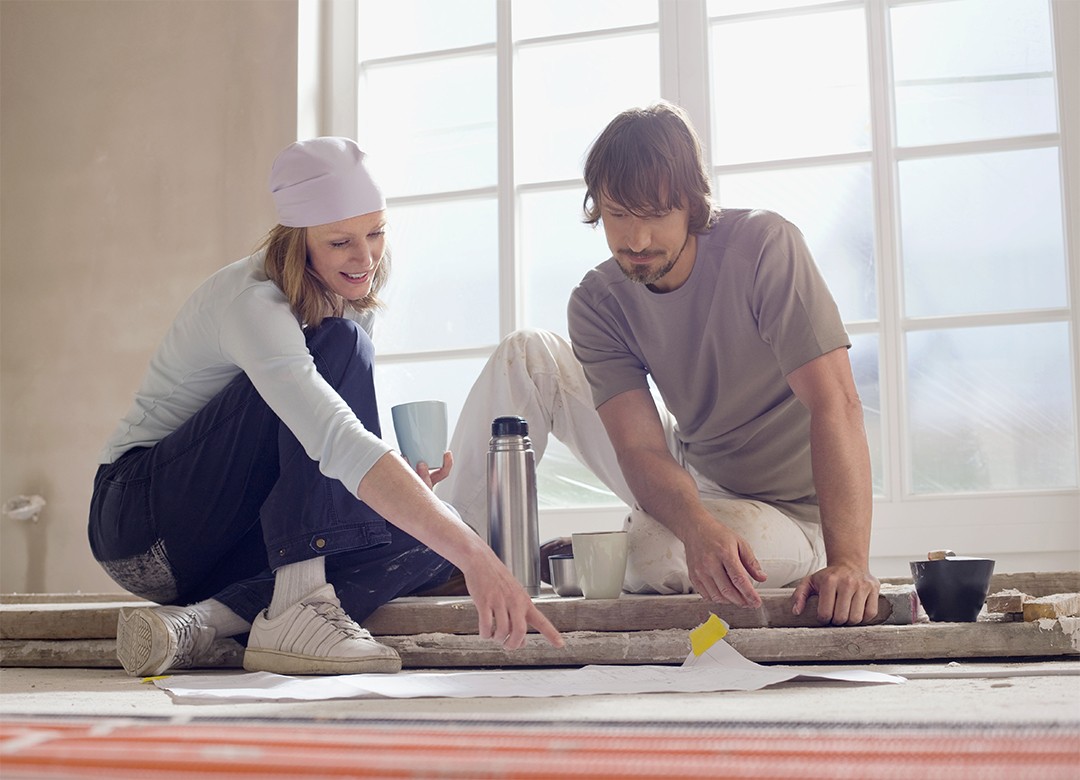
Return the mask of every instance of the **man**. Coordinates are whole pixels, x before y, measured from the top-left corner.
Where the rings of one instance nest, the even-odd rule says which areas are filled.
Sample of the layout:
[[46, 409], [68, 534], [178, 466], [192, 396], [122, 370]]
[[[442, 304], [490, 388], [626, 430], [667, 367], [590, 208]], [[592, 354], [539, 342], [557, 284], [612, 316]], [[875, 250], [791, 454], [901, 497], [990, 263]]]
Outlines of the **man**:
[[[868, 565], [872, 502], [869, 458], [859, 401], [847, 354], [850, 344], [836, 307], [797, 228], [772, 212], [715, 208], [696, 133], [682, 109], [667, 103], [620, 113], [594, 142], [586, 161], [586, 222], [602, 225], [613, 256], [586, 275], [571, 297], [568, 312], [573, 354], [552, 334], [516, 334], [501, 345], [466, 404], [452, 447], [466, 460], [477, 447], [474, 430], [493, 412], [523, 414], [530, 422], [539, 456], [549, 429], [634, 508], [627, 519], [630, 551], [625, 588], [639, 592], [697, 592], [713, 602], [759, 607], [755, 583], [795, 587], [792, 611], [802, 613], [809, 595], [818, 594], [818, 618], [836, 624], [856, 624], [876, 616], [879, 585]], [[478, 499], [460, 482], [476, 469], [463, 464], [447, 498], [470, 523]], [[584, 401], [582, 369], [605, 437], [600, 437]], [[651, 377], [664, 403], [658, 406], [648, 384]]]

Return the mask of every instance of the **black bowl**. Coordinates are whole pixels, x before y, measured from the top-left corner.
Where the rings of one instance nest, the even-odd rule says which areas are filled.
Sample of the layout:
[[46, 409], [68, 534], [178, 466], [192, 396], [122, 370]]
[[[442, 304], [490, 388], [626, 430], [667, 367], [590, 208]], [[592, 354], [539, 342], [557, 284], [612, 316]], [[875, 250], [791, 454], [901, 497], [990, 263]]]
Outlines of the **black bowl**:
[[917, 594], [930, 620], [937, 622], [975, 622], [986, 598], [995, 563], [992, 559], [965, 557], [949, 557], [943, 559], [910, 562], [910, 567]]

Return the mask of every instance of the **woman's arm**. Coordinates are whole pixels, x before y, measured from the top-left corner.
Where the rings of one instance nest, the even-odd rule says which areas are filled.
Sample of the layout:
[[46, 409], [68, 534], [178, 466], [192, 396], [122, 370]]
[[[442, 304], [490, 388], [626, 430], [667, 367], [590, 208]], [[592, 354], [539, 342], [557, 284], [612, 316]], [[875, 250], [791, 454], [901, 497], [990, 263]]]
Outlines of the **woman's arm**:
[[500, 641], [507, 650], [523, 647], [528, 627], [532, 626], [554, 647], [562, 647], [564, 643], [558, 631], [538, 609], [521, 586], [488, 545], [437, 498], [422, 478], [396, 453], [387, 453], [375, 463], [360, 482], [356, 495], [382, 516], [456, 565], [464, 574], [466, 585], [478, 611], [480, 637]]

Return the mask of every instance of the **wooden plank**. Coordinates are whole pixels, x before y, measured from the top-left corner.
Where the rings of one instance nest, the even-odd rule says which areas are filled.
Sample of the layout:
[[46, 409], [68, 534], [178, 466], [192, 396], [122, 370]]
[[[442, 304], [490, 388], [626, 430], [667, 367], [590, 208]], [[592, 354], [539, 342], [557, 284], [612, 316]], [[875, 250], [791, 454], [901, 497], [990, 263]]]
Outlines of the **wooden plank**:
[[[996, 573], [992, 576], [989, 593], [1014, 588], [1033, 597], [1052, 595], [1059, 593], [1080, 592], [1080, 570], [1075, 571]], [[110, 593], [0, 593], [0, 604], [87, 602], [102, 603], [134, 601], [138, 598], [128, 592]], [[883, 585], [912, 585], [911, 576], [879, 578]]]
[[[1038, 623], [1007, 622], [1003, 623], [977, 622], [973, 623], [924, 623], [909, 625], [861, 627], [819, 630], [801, 628], [783, 629], [748, 629], [730, 632], [730, 643], [745, 656], [759, 662], [811, 662], [856, 661], [871, 662], [895, 660], [1049, 657], [1080, 655], [1080, 637], [1076, 626], [1064, 626], [1059, 621], [1033, 632]], [[781, 630], [784, 635], [782, 642], [769, 634]]]
[[125, 602], [138, 601], [142, 603], [149, 603], [132, 594], [121, 592], [117, 593], [0, 593], [0, 604], [31, 604], [54, 603], [83, 603], [87, 602], [100, 603]]
[[[816, 613], [817, 603], [816, 596], [811, 598], [802, 615], [792, 615], [790, 605], [792, 589], [763, 589], [760, 593], [764, 604], [758, 610], [704, 602], [697, 594], [663, 596], [625, 594], [617, 600], [590, 600], [582, 598], [542, 598], [535, 600], [539, 609], [560, 631], [636, 631], [695, 628], [714, 614], [728, 622], [732, 628], [767, 627], [821, 627]], [[403, 635], [433, 633], [470, 634], [476, 631], [477, 619], [474, 605], [468, 598], [452, 599], [399, 599], [382, 606], [363, 623], [373, 635]], [[917, 599], [911, 586], [885, 588], [879, 599], [879, 614], [872, 623], [913, 623], [917, 616]]]
[[[562, 599], [553, 595], [537, 598], [538, 608], [562, 631], [630, 631], [692, 628], [707, 620], [711, 612], [726, 620], [733, 628], [775, 626], [818, 626], [814, 596], [800, 617], [790, 613], [791, 589], [762, 590], [763, 606], [756, 610], [707, 603], [696, 595], [662, 596], [625, 595], [617, 600]], [[0, 605], [0, 639], [93, 639], [114, 637], [120, 607], [144, 605], [148, 602], [128, 601], [107, 603], [21, 603]], [[383, 606], [364, 622], [364, 627], [376, 635], [399, 635], [433, 633], [471, 634], [477, 630], [477, 617], [473, 602], [468, 598], [413, 597], [400, 599]], [[879, 602], [879, 614], [874, 623], [912, 623], [917, 615], [917, 602], [912, 586], [885, 588]]]
[[122, 607], [146, 606], [150, 602], [140, 601], [122, 602], [100, 603], [67, 602], [46, 604], [30, 602], [0, 605], [0, 639], [92, 639], [115, 638], [119, 612]]
[[[1040, 572], [996, 573], [992, 576], [989, 591], [991, 593], [1014, 588], [1033, 597], [1038, 597], [1069, 592], [1080, 592], [1080, 571], [1061, 571], [1057, 572]], [[912, 577], [881, 578], [882, 584], [899, 585], [912, 584]]]
[[1054, 595], [1025, 600], [1022, 608], [1024, 621], [1029, 622], [1044, 619], [1055, 619], [1063, 617], [1073, 617], [1080, 616], [1080, 593], [1061, 593]]
[[[772, 628], [732, 629], [726, 640], [747, 659], [764, 663], [817, 663], [834, 662], [867, 663], [937, 659], [1080, 657], [1080, 620], [1066, 618], [1046, 626], [1039, 623], [929, 623], [833, 628]], [[507, 653], [498, 643], [472, 636], [439, 633], [380, 637], [380, 641], [398, 650], [406, 668], [471, 668], [539, 666], [578, 666], [586, 664], [681, 664], [690, 649], [686, 630], [672, 629], [653, 631], [613, 632], [567, 632], [565, 649], [551, 648], [542, 638], [530, 634], [524, 649]], [[0, 641], [0, 666], [119, 668], [115, 656], [115, 639], [78, 640]], [[242, 656], [237, 643], [218, 642], [223, 650], [211, 668], [239, 668]]]

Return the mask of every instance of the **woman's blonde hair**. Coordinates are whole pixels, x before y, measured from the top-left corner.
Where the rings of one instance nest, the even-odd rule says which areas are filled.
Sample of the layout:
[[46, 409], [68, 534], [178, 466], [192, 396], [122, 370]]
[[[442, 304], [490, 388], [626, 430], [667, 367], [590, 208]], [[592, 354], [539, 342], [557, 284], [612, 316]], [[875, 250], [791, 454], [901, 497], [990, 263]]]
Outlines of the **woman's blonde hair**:
[[586, 223], [596, 225], [600, 219], [600, 196], [606, 197], [637, 216], [647, 216], [680, 207], [689, 210], [689, 232], [703, 233], [714, 220], [716, 209], [712, 196], [710, 175], [704, 163], [700, 141], [685, 111], [676, 105], [662, 101], [645, 108], [628, 109], [613, 119], [593, 144], [586, 159], [584, 174], [587, 190], [583, 204]]
[[349, 301], [328, 289], [311, 266], [308, 256], [306, 238], [307, 229], [303, 227], [289, 227], [277, 224], [258, 248], [266, 251], [264, 265], [266, 274], [284, 293], [302, 326], [315, 328], [327, 317], [342, 317], [347, 306], [360, 313], [383, 305], [377, 295], [385, 284], [389, 274], [390, 252], [387, 247], [377, 267], [369, 293], [358, 301]]

